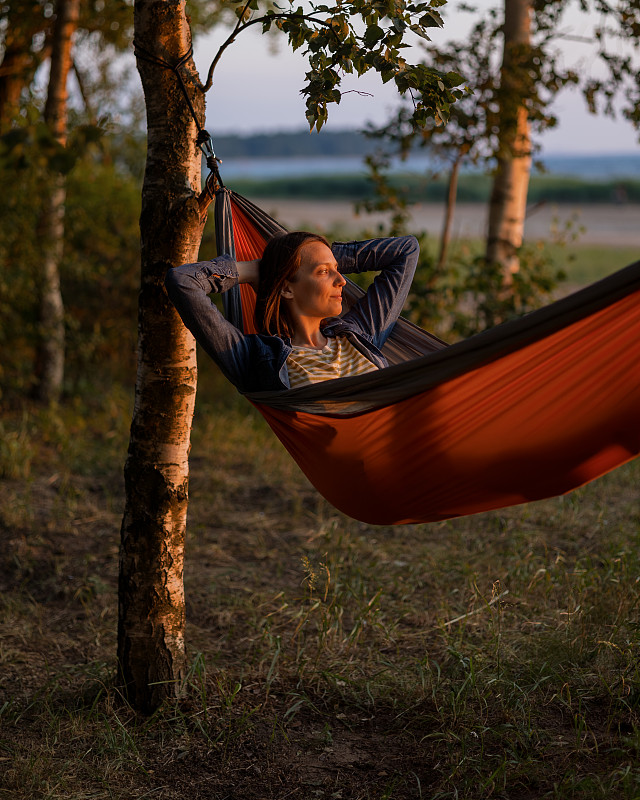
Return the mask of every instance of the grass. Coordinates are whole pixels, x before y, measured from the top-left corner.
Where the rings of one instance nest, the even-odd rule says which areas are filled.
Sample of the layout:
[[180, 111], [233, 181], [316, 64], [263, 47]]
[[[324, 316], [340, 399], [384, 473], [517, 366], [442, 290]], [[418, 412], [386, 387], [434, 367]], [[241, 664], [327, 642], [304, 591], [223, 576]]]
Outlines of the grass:
[[567, 273], [567, 283], [574, 285], [582, 285], [594, 282], [600, 278], [637, 261], [639, 253], [638, 248], [624, 247], [615, 247], [577, 244], [564, 247], [551, 247], [551, 253], [555, 256], [554, 262]]
[[[0, 800], [64, 800], [160, 798], [164, 800], [301, 800], [540, 799], [640, 798], [640, 580], [640, 515], [637, 498], [640, 463], [634, 462], [566, 497], [440, 523], [389, 528], [364, 525], [341, 515], [315, 492], [258, 415], [202, 358], [194, 426], [185, 573], [189, 667], [183, 699], [146, 718], [136, 715], [116, 687], [117, 562], [132, 390], [103, 374], [100, 388], [75, 381], [73, 396], [48, 411], [8, 396], [0, 421], [0, 524], [4, 546], [0, 554]], [[568, 280], [577, 283], [599, 277], [604, 264], [627, 257], [588, 249]]]
[[[593, 282], [637, 261], [639, 253], [638, 248], [622, 246], [583, 244], [579, 242], [556, 243], [552, 241], [527, 243], [525, 251], [543, 250], [548, 263], [557, 270], [561, 270], [566, 276], [564, 283], [568, 286], [574, 288], [586, 285]], [[458, 239], [453, 242], [450, 251], [449, 261], [455, 263], [459, 261], [463, 263], [484, 253], [485, 244], [483, 240], [467, 239]], [[435, 239], [428, 239], [431, 254], [434, 259], [437, 243]]]
[[442, 523], [391, 528], [367, 526], [340, 515], [315, 493], [255, 412], [228, 389], [209, 365], [203, 363], [193, 441], [191, 495], [185, 574], [190, 667], [184, 700], [143, 719], [130, 709], [114, 687], [118, 532], [122, 505], [121, 472], [128, 437], [129, 393], [120, 388], [44, 413], [28, 406], [3, 417], [4, 435], [27, 455], [13, 472], [7, 467], [17, 450], [3, 451], [0, 515], [5, 545], [1, 561], [0, 798], [83, 800], [87, 798], [276, 798], [373, 800], [415, 798], [631, 798], [640, 797], [638, 631], [640, 621], [638, 463], [632, 463], [569, 496]]

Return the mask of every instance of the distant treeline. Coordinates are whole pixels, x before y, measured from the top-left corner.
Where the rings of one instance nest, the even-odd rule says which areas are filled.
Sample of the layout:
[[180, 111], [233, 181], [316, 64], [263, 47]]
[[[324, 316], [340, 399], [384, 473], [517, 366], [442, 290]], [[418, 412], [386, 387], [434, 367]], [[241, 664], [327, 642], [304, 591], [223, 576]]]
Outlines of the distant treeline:
[[[234, 190], [251, 197], [296, 198], [324, 200], [339, 199], [356, 201], [371, 198], [373, 194], [373, 185], [366, 175], [336, 175], [291, 176], [274, 179], [251, 179], [239, 178], [228, 182]], [[530, 203], [550, 202], [555, 203], [640, 203], [640, 181], [632, 180], [591, 181], [553, 176], [534, 176], [531, 181], [528, 199]], [[413, 174], [395, 174], [390, 179], [391, 185], [402, 191], [409, 202], [444, 202], [447, 194], [447, 185], [444, 179], [428, 179], [424, 176]], [[458, 202], [488, 203], [491, 183], [489, 176], [477, 175], [464, 175], [459, 179]]]
[[362, 156], [375, 150], [375, 142], [358, 131], [346, 129], [330, 132], [323, 130], [319, 132], [310, 132], [305, 130], [273, 133], [265, 133], [242, 136], [232, 135], [214, 135], [214, 144], [216, 151], [223, 159], [240, 158], [272, 158], [336, 156]]

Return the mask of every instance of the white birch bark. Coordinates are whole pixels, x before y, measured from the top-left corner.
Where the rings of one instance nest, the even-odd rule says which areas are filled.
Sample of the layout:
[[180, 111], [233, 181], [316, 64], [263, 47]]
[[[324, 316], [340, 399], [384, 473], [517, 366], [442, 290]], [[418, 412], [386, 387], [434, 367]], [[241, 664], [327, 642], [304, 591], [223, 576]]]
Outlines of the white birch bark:
[[[197, 131], [173, 71], [137, 58], [147, 106], [148, 146], [141, 215], [141, 288], [139, 299], [138, 366], [128, 459], [125, 468], [126, 504], [121, 532], [118, 645], [120, 677], [132, 705], [143, 712], [153, 710], [165, 699], [178, 696], [185, 673], [185, 607], [183, 583], [184, 543], [188, 496], [188, 457], [197, 378], [195, 344], [167, 298], [163, 283], [167, 268], [197, 259], [202, 230], [197, 198], [200, 187], [200, 157], [195, 142]], [[147, 51], [173, 64], [188, 51], [192, 39], [183, 1], [135, 0], [135, 40]], [[204, 120], [204, 97], [195, 84], [195, 67], [191, 59], [181, 68], [197, 114]]]
[[[50, 403], [58, 401], [62, 390], [64, 371], [64, 350], [65, 346], [64, 309], [60, 283], [60, 265], [63, 257], [64, 219], [66, 196], [65, 180], [62, 175], [56, 174], [44, 190], [42, 209], [38, 227], [38, 235], [42, 250], [41, 271], [39, 278], [39, 327], [38, 348], [36, 356], [36, 378], [35, 395], [41, 402]], [[71, 64], [72, 38], [78, 23], [80, 0], [58, 0], [52, 46], [49, 84], [44, 113], [44, 120], [56, 140], [63, 145], [67, 142], [67, 80]]]
[[531, 0], [505, 0], [504, 43], [499, 101], [499, 147], [497, 155], [497, 167], [493, 183], [489, 209], [486, 256], [488, 262], [500, 264], [503, 273], [505, 284], [509, 284], [512, 275], [519, 270], [518, 250], [523, 240], [527, 197], [531, 164], [531, 144], [525, 92], [519, 73], [520, 64], [526, 58], [530, 43], [531, 21]]

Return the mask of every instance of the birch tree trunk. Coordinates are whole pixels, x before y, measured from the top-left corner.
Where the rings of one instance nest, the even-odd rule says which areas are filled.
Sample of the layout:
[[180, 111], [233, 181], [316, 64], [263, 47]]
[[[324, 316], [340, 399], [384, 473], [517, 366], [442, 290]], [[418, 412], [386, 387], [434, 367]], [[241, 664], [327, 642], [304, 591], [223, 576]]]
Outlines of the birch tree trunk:
[[441, 275], [446, 266], [451, 238], [451, 231], [456, 203], [459, 172], [463, 153], [459, 153], [452, 165], [449, 176], [445, 214], [440, 240], [440, 244], [436, 270], [436, 274]]
[[522, 245], [531, 162], [531, 145], [528, 116], [526, 107], [527, 87], [525, 72], [530, 49], [531, 23], [531, 0], [505, 0], [504, 44], [499, 97], [497, 170], [494, 177], [490, 201], [486, 253], [488, 263], [500, 265], [506, 286], [510, 283], [511, 277], [519, 268], [518, 248]]
[[[126, 505], [121, 530], [119, 593], [118, 652], [120, 678], [134, 707], [149, 712], [165, 699], [178, 696], [185, 673], [185, 611], [183, 581], [184, 541], [188, 495], [188, 457], [197, 378], [195, 344], [165, 294], [163, 283], [167, 268], [196, 259], [203, 230], [196, 198], [200, 187], [200, 158], [195, 142], [197, 132], [175, 74], [171, 70], [137, 57], [147, 108], [148, 150], [142, 194], [141, 229], [141, 286], [138, 316], [138, 362], [134, 409], [125, 474]], [[135, 40], [141, 48], [173, 64], [188, 51], [192, 40], [183, 0], [136, 0], [134, 10]], [[204, 96], [195, 86], [197, 74], [191, 58], [181, 69], [197, 114], [204, 120]]]
[[[39, 338], [36, 356], [36, 378], [35, 395], [42, 403], [56, 402], [61, 394], [64, 374], [64, 349], [65, 345], [64, 308], [60, 285], [60, 266], [63, 254], [64, 222], [66, 195], [64, 175], [55, 172], [44, 191], [42, 208], [38, 226], [38, 238], [42, 247], [41, 273], [39, 277]], [[48, 90], [44, 113], [44, 120], [56, 141], [62, 145], [66, 144], [67, 130], [67, 80], [71, 64], [72, 37], [77, 27], [79, 12], [80, 0], [58, 0], [53, 36]]]

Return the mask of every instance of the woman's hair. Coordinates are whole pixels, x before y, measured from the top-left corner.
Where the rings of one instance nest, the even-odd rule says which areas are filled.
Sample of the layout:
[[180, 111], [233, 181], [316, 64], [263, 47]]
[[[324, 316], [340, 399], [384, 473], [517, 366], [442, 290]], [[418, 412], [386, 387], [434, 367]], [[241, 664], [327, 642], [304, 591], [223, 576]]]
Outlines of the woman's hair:
[[282, 289], [287, 281], [293, 281], [301, 261], [301, 250], [306, 244], [316, 241], [323, 243], [329, 247], [328, 241], [323, 237], [313, 233], [297, 231], [275, 235], [268, 241], [259, 264], [259, 282], [255, 312], [257, 331], [267, 334], [283, 336], [291, 338], [293, 334], [292, 322], [289, 316], [286, 304], [282, 302]]

